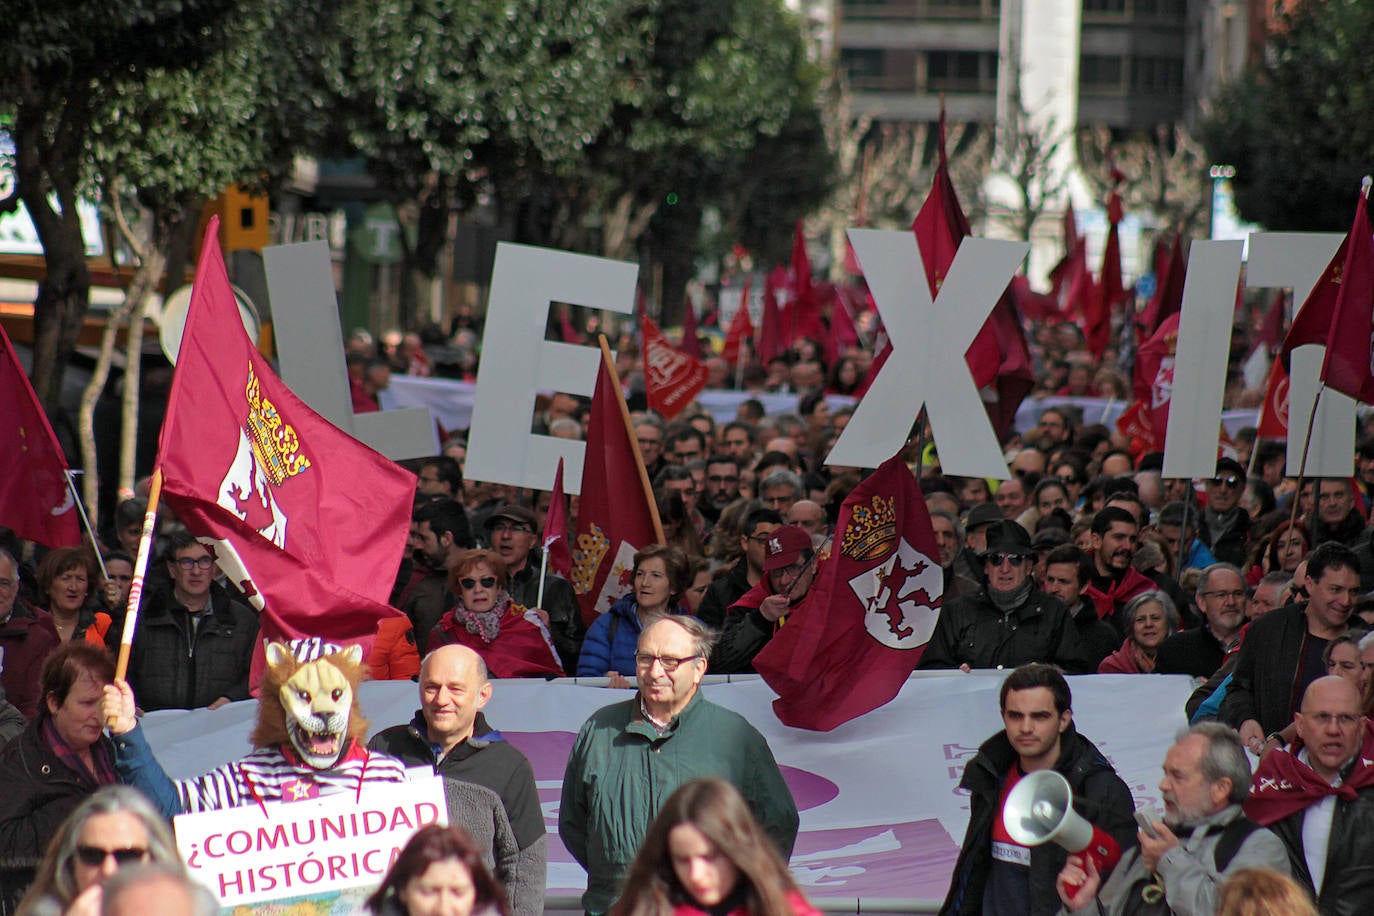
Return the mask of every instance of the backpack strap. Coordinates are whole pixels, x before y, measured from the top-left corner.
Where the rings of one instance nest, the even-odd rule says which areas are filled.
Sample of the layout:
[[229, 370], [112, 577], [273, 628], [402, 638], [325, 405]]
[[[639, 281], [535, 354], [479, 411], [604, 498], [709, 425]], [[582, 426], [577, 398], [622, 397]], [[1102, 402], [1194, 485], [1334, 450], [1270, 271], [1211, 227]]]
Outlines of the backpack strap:
[[1256, 831], [1262, 829], [1260, 825], [1243, 815], [1228, 823], [1221, 831], [1221, 835], [1214, 849], [1214, 863], [1218, 873], [1224, 872], [1247, 838]]

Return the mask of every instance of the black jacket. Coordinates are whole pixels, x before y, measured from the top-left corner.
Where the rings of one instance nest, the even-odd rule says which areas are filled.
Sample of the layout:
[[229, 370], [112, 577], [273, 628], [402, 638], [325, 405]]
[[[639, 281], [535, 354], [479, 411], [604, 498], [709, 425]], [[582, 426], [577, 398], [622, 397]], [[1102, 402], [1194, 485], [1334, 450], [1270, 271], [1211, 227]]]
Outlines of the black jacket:
[[1374, 788], [1359, 790], [1355, 800], [1351, 801], [1337, 796], [1327, 851], [1325, 875], [1321, 895], [1316, 894], [1303, 847], [1302, 829], [1306, 808], [1269, 826], [1281, 840], [1288, 852], [1293, 877], [1313, 893], [1321, 916], [1363, 916], [1374, 911]]
[[1122, 638], [1115, 626], [1107, 620], [1099, 617], [1095, 604], [1088, 596], [1081, 596], [1072, 613], [1072, 619], [1089, 672], [1095, 672], [1103, 659], [1117, 650], [1120, 646]]
[[1071, 673], [1088, 672], [1086, 656], [1065, 604], [1034, 588], [1019, 607], [1005, 614], [996, 607], [984, 589], [975, 594], [960, 597], [943, 606], [919, 667], [925, 669], [956, 668], [965, 663], [972, 668], [1014, 667], [1031, 662], [1053, 663]]
[[[151, 596], [141, 609], [134, 637], [127, 678], [142, 709], [149, 711], [168, 708], [189, 709], [206, 707], [222, 696], [234, 701], [249, 698], [249, 671], [259, 629], [257, 614], [245, 604], [233, 599], [222, 586], [210, 585], [210, 609], [192, 634], [189, 612], [176, 599], [170, 587]], [[107, 645], [116, 652], [121, 634], [112, 627], [107, 636]]]
[[1204, 509], [1202, 522], [1199, 526], [1198, 537], [1207, 546], [1218, 561], [1230, 563], [1244, 570], [1250, 531], [1250, 517], [1244, 509], [1237, 506], [1230, 519], [1230, 523], [1218, 537], [1213, 538], [1210, 521], [1218, 516], [1210, 509]]
[[[953, 873], [949, 892], [939, 912], [943, 916], [980, 916], [983, 908], [983, 892], [991, 867], [991, 833], [1004, 780], [1018, 758], [1003, 730], [986, 741], [966, 767], [959, 787], [970, 792], [971, 811], [967, 830]], [[1066, 778], [1072, 790], [1075, 811], [1116, 838], [1123, 852], [1136, 844], [1133, 796], [1102, 753], [1071, 724], [1061, 739], [1061, 755], [1053, 768]], [[1068, 856], [1067, 851], [1051, 842], [1031, 848], [1030, 883], [1031, 899], [1026, 911], [1031, 916], [1045, 916], [1058, 912], [1061, 904], [1054, 883]]]
[[729, 609], [752, 587], [748, 580], [748, 566], [746, 558], [741, 557], [730, 569], [727, 574], [712, 581], [708, 587], [697, 613], [699, 619], [717, 629], [723, 627], [729, 614]]
[[1160, 644], [1157, 655], [1155, 672], [1161, 674], [1185, 674], [1195, 677], [1210, 677], [1220, 667], [1225, 655], [1223, 646], [1207, 626], [1202, 626], [1178, 632], [1167, 638]]
[[549, 629], [565, 672], [574, 672], [586, 629], [572, 584], [550, 571], [543, 576], [544, 586], [543, 605], [538, 604], [541, 556], [538, 550], [531, 550], [521, 570], [510, 576], [507, 589], [515, 603], [527, 608], [541, 607], [549, 616]]

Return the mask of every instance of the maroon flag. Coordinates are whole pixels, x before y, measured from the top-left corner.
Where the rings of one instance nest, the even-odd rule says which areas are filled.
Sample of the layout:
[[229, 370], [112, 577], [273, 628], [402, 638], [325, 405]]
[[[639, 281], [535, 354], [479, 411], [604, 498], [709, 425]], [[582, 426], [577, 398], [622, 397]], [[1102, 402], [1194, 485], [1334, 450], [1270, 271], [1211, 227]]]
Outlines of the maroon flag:
[[756, 349], [760, 362], [765, 365], [785, 351], [787, 344], [783, 339], [782, 315], [777, 300], [777, 291], [783, 280], [781, 268], [768, 275], [765, 282], [763, 315], [761, 319]]
[[633, 557], [637, 550], [657, 541], [650, 508], [640, 483], [640, 471], [634, 450], [638, 447], [628, 436], [615, 383], [603, 360], [600, 366], [588, 424], [576, 537], [572, 553], [571, 579], [587, 623], [606, 611], [631, 585]]
[[755, 331], [748, 311], [751, 278], [747, 277], [741, 295], [740, 305], [732, 320], [727, 332], [722, 351], [722, 358], [731, 365], [735, 365], [741, 357], [741, 348], [744, 340], [753, 338]]
[[684, 310], [683, 322], [681, 339], [678, 348], [681, 353], [695, 360], [701, 360], [703, 356], [698, 337], [698, 325], [694, 307], [690, 297], [686, 297], [683, 304]]
[[674, 348], [656, 324], [641, 312], [642, 339], [646, 393], [650, 407], [662, 414], [665, 419], [671, 419], [681, 412], [705, 386], [708, 373], [702, 362], [686, 355]]
[[557, 468], [549, 506], [545, 519], [542, 541], [542, 547], [547, 557], [548, 569], [565, 578], [569, 577], [572, 563], [568, 539], [568, 517], [567, 502], [564, 490], [564, 462], [560, 456]]
[[1256, 435], [1261, 438], [1276, 439], [1286, 439], [1288, 434], [1289, 388], [1289, 377], [1281, 360], [1274, 360], [1271, 365], [1264, 401], [1262, 407]]
[[1142, 404], [1156, 443], [1161, 445], [1166, 441], [1169, 411], [1171, 402], [1180, 315], [1176, 312], [1166, 318], [1156, 332], [1141, 348], [1137, 356], [1137, 366], [1145, 385], [1135, 392], [1137, 400]]
[[1367, 211], [1367, 201], [1364, 193], [1359, 193], [1355, 218], [1347, 238], [1347, 250], [1339, 280], [1327, 340], [1321, 378], [1326, 385], [1363, 403], [1374, 403], [1374, 374], [1371, 370], [1371, 343], [1374, 339], [1374, 242]]
[[263, 638], [281, 640], [316, 637], [368, 647], [381, 619], [400, 614], [385, 604], [407, 540], [415, 480], [412, 474], [328, 423], [302, 402], [278, 378], [243, 329], [217, 240], [217, 218], [206, 229], [159, 447], [163, 497], [193, 532], [206, 541], [220, 567], [260, 613]]
[[894, 456], [856, 487], [842, 505], [830, 555], [823, 561], [807, 597], [754, 660], [755, 668], [780, 697], [772, 705], [781, 722], [790, 726], [826, 731], [893, 700], [916, 665], [934, 629], [944, 585], [934, 533], [921, 490], [900, 456]]
[[82, 536], [79, 517], [67, 476], [68, 465], [44, 412], [4, 329], [0, 327], [0, 427], [5, 444], [0, 450], [0, 522], [11, 529], [21, 538], [53, 548], [80, 545]]
[[565, 305], [559, 310], [560, 328], [560, 333], [565, 343], [582, 343], [582, 337], [577, 331], [570, 314], [571, 310], [570, 306]]
[[1140, 339], [1147, 339], [1153, 336], [1168, 317], [1179, 312], [1182, 304], [1186, 268], [1184, 259], [1182, 233], [1176, 233], [1166, 255], [1161, 245], [1155, 260], [1158, 286], [1140, 318]]
[[1124, 299], [1126, 294], [1123, 282], [1119, 233], [1119, 225], [1123, 217], [1121, 201], [1117, 192], [1113, 190], [1108, 199], [1107, 209], [1109, 228], [1103, 254], [1103, 259], [1095, 296], [1085, 297], [1090, 306], [1084, 313], [1084, 328], [1086, 341], [1095, 358], [1101, 359], [1110, 342], [1111, 311]]
[[831, 292], [828, 334], [826, 340], [826, 357], [832, 366], [848, 349], [859, 346], [860, 338], [854, 319], [854, 307], [849, 303], [862, 301], [862, 291], [855, 287], [844, 287], [836, 285], [829, 288]]

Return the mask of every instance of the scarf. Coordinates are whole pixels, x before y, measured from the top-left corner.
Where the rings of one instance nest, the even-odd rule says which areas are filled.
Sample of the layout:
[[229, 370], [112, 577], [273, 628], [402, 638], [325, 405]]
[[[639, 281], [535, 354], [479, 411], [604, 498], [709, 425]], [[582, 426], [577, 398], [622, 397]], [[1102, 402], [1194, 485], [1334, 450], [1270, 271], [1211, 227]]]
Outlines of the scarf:
[[1357, 798], [1359, 790], [1374, 785], [1374, 732], [1366, 725], [1361, 747], [1340, 785], [1333, 786], [1320, 776], [1306, 763], [1299, 759], [1297, 752], [1302, 743], [1295, 741], [1291, 747], [1275, 749], [1262, 759], [1255, 773], [1250, 793], [1244, 805], [1246, 815], [1259, 824], [1267, 827], [1332, 795], [1351, 802]]
[[1133, 567], [1129, 567], [1121, 577], [1113, 581], [1105, 593], [1090, 584], [1084, 591], [1093, 601], [1100, 619], [1108, 619], [1115, 614], [1117, 606], [1140, 592], [1159, 588], [1155, 582]]
[[84, 780], [98, 787], [118, 782], [111, 749], [105, 741], [98, 739], [90, 748], [94, 772], [86, 767], [78, 752], [63, 739], [50, 718], [45, 716], [40, 726], [40, 737], [44, 744], [48, 746], [63, 763]]
[[987, 595], [992, 604], [1005, 615], [1013, 611], [1024, 603], [1032, 590], [1034, 583], [1031, 578], [1027, 577], [1020, 586], [1008, 591], [996, 589], [989, 585], [987, 587]]
[[440, 625], [446, 632], [456, 636], [463, 630], [478, 636], [487, 644], [491, 644], [499, 636], [501, 619], [512, 610], [512, 598], [504, 588], [497, 596], [496, 602], [490, 610], [483, 612], [469, 610], [459, 601], [450, 612], [441, 619]]

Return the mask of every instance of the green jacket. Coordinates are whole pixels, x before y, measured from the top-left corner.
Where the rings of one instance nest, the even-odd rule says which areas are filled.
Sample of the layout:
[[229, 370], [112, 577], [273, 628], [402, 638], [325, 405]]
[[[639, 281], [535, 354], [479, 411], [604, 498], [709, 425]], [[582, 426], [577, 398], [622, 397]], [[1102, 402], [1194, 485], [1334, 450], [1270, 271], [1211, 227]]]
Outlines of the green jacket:
[[588, 913], [606, 913], [617, 898], [621, 883], [651, 823], [670, 794], [691, 779], [708, 776], [724, 777], [741, 791], [758, 820], [786, 858], [790, 856], [800, 822], [796, 806], [764, 737], [737, 713], [708, 702], [697, 693], [662, 738], [640, 714], [638, 697], [600, 709], [583, 725], [569, 757], [563, 783], [559, 815], [559, 833], [567, 849], [588, 872], [588, 888], [581, 902]]

